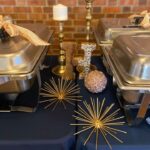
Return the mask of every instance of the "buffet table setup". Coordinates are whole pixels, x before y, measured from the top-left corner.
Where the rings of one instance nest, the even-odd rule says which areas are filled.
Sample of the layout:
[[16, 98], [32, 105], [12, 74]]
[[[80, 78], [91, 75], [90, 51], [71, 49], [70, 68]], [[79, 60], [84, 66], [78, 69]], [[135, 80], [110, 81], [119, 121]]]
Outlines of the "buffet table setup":
[[[150, 150], [150, 115], [149, 109], [150, 99], [150, 54], [149, 50], [150, 32], [150, 13], [146, 11], [129, 16], [129, 18], [114, 18], [116, 19], [100, 18], [92, 28], [92, 4], [93, 0], [86, 0], [86, 7], [87, 11], [86, 20], [86, 33], [85, 41], [82, 41], [80, 45], [76, 42], [72, 41], [64, 41], [64, 34], [63, 32], [64, 22], [68, 20], [68, 7], [64, 5], [60, 4], [53, 6], [53, 19], [59, 23], [59, 31], [58, 35], [60, 52], [58, 56], [47, 55], [48, 49], [50, 52], [53, 35], [53, 32], [46, 25], [38, 23], [20, 24], [15, 24], [12, 18], [0, 16], [0, 113], [0, 149], [5, 150], [88, 150], [106, 150], [111, 149], [120, 150], [125, 150], [129, 149], [136, 150]], [[93, 56], [92, 54], [97, 45], [101, 48], [103, 52], [102, 56]], [[79, 46], [85, 53], [81, 56], [76, 56], [75, 52]], [[91, 41], [91, 33], [93, 33], [97, 43]]]

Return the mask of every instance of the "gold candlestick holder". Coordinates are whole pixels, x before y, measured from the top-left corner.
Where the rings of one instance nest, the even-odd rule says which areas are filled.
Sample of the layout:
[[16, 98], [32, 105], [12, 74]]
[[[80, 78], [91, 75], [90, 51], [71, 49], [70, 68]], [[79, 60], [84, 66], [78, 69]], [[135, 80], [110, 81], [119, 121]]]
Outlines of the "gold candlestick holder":
[[86, 40], [89, 41], [90, 39], [91, 23], [92, 17], [92, 4], [94, 0], [85, 0], [86, 2], [87, 15], [86, 16], [86, 32], [87, 30]]
[[73, 66], [73, 63], [74, 53], [77, 48], [77, 43], [75, 42], [67, 41], [69, 42], [65, 41], [67, 42], [63, 42], [62, 46], [65, 51], [66, 57], [66, 64], [65, 71], [62, 77], [64, 80], [74, 80], [75, 78], [75, 74]]
[[77, 70], [79, 73], [79, 79], [83, 79], [91, 70], [95, 70], [96, 68], [96, 66], [92, 65], [91, 64], [92, 50], [93, 52], [96, 48], [96, 43], [92, 42], [90, 42], [90, 33], [91, 29], [92, 13], [92, 2], [95, 0], [85, 0], [86, 2], [87, 15], [86, 16], [86, 42], [82, 42], [81, 45], [81, 49], [85, 50], [84, 51], [84, 58], [79, 61], [78, 63]]
[[52, 70], [52, 71], [55, 75], [62, 76], [63, 75], [65, 71], [66, 61], [65, 52], [62, 47], [62, 45], [64, 37], [63, 28], [63, 21], [60, 21], [59, 24], [59, 44], [60, 52], [58, 60], [59, 64], [59, 65], [54, 67]]

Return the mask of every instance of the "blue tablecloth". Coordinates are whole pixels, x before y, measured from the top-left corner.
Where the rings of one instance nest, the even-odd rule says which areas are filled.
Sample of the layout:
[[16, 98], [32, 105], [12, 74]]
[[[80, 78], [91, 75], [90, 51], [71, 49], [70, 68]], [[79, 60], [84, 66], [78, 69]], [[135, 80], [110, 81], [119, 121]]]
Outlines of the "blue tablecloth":
[[[95, 150], [95, 136], [92, 137], [88, 143], [83, 147], [83, 143], [88, 133], [83, 133], [77, 136], [72, 135], [80, 129], [74, 126], [70, 126], [70, 123], [76, 122], [75, 121], [72, 116], [74, 113], [72, 112], [76, 109], [75, 106], [67, 105], [67, 111], [61, 105], [55, 109], [55, 111], [44, 110], [41, 104], [35, 113], [23, 113], [19, 112], [5, 113], [0, 113], [0, 150], [72, 150], [76, 148], [76, 150]], [[150, 150], [150, 128], [144, 121], [140, 126], [136, 127], [130, 127], [126, 125], [120, 128], [128, 132], [127, 136], [122, 134], [118, 136], [125, 142], [122, 145], [114, 140], [110, 139], [110, 143], [111, 143], [114, 150], [126, 150], [130, 149], [135, 150]], [[88, 102], [90, 97], [95, 98], [99, 98], [101, 101], [105, 96], [106, 100], [106, 105], [110, 105], [110, 103], [115, 102], [115, 108], [119, 107], [116, 97], [114, 88], [112, 85], [112, 78], [107, 74], [100, 57], [92, 57], [92, 63], [96, 65], [98, 69], [104, 72], [107, 77], [108, 81], [107, 87], [102, 93], [98, 94], [92, 94], [85, 89], [82, 79], [77, 81], [81, 88], [81, 94], [83, 95], [83, 99]], [[49, 78], [53, 76], [51, 72], [52, 67], [56, 65], [56, 57], [47, 57], [45, 63], [51, 67], [46, 69], [41, 72], [43, 82], [48, 80]], [[30, 101], [30, 100], [38, 98], [38, 92], [37, 85], [34, 85], [31, 90], [21, 95], [22, 99]], [[104, 140], [100, 136], [99, 147], [100, 150], [107, 150], [109, 149]], [[120, 115], [124, 114], [121, 110]], [[82, 101], [78, 104], [82, 105]]]

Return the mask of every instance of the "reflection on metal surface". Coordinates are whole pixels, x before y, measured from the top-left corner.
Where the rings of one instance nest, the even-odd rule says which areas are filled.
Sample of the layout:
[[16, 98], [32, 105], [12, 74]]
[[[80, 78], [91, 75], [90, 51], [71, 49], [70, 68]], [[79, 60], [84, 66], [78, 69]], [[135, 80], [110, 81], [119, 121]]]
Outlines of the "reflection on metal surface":
[[36, 110], [36, 108], [29, 107], [25, 106], [11, 106], [10, 111], [12, 112], [13, 111], [17, 112], [15, 111], [19, 112], [17, 111], [22, 112], [35, 112]]
[[3, 93], [9, 93], [7, 92], [12, 93], [16, 93], [23, 92], [29, 89], [32, 85], [35, 79], [36, 78], [31, 78], [33, 79], [23, 80], [16, 80], [10, 81], [4, 84], [0, 85], [0, 92]]
[[122, 96], [124, 99], [125, 100], [131, 104], [135, 104], [139, 102], [139, 99], [141, 95], [140, 91], [136, 90], [122, 90]]
[[111, 112], [112, 108], [114, 105], [115, 104], [111, 104], [109, 107], [108, 105], [105, 109], [105, 99], [100, 102], [99, 103], [98, 97], [95, 103], [95, 100], [91, 98], [91, 103], [89, 104], [85, 101], [82, 103], [84, 104], [84, 108], [83, 108], [80, 106], [78, 106], [78, 111], [75, 111], [76, 115], [72, 116], [80, 123], [72, 124], [70, 125], [80, 126], [82, 127], [80, 131], [76, 132], [75, 135], [79, 134], [86, 131], [90, 130], [90, 132], [86, 139], [84, 143], [85, 146], [88, 141], [89, 141], [92, 135], [92, 134], [96, 134], [96, 150], [98, 149], [99, 134], [101, 134], [105, 140], [111, 150], [112, 148], [112, 147], [109, 141], [109, 139], [110, 137], [115, 139], [116, 140], [121, 143], [123, 143], [123, 141], [119, 139], [116, 135], [118, 132], [121, 133], [126, 134], [126, 132], [122, 130], [116, 128], [113, 126], [120, 126], [124, 125], [124, 122], [119, 120], [125, 117], [123, 116], [118, 117], [118, 113], [120, 109], [118, 109], [113, 112]]

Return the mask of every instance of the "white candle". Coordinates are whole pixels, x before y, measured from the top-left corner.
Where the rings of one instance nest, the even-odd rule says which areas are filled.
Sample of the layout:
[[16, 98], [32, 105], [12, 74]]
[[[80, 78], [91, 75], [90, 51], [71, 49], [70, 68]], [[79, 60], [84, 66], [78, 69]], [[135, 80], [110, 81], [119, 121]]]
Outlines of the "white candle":
[[67, 6], [61, 5], [63, 4], [57, 4], [59, 5], [54, 5], [53, 8], [53, 19], [59, 21], [63, 21], [68, 20], [68, 10]]

